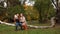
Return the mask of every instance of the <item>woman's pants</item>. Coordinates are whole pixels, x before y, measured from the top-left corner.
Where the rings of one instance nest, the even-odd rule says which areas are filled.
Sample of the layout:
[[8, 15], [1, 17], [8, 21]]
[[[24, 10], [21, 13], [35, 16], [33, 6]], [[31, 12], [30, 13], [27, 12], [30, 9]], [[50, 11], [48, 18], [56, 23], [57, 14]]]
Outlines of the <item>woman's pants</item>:
[[16, 30], [18, 30], [18, 26], [20, 26], [22, 30], [22, 23], [18, 22], [16, 22]]

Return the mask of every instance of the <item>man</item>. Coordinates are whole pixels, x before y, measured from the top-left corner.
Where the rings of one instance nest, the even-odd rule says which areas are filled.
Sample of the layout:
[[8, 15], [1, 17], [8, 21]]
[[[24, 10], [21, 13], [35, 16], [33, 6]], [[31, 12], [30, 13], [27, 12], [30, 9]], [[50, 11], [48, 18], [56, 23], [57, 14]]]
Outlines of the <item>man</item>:
[[19, 15], [20, 14], [16, 14], [15, 16], [14, 14], [14, 21], [16, 25], [16, 30], [18, 30], [18, 26], [20, 26], [22, 30], [22, 27], [19, 21], [19, 17], [18, 19]]

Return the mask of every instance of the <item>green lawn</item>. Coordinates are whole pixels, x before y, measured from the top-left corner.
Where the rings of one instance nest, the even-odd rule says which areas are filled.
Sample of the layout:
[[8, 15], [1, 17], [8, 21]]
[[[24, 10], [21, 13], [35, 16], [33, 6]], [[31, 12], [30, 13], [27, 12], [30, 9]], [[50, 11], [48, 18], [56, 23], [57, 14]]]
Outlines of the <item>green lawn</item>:
[[60, 34], [60, 28], [55, 27], [46, 29], [33, 29], [23, 30], [15, 31], [15, 27], [5, 25], [1, 24], [0, 25], [0, 34]]

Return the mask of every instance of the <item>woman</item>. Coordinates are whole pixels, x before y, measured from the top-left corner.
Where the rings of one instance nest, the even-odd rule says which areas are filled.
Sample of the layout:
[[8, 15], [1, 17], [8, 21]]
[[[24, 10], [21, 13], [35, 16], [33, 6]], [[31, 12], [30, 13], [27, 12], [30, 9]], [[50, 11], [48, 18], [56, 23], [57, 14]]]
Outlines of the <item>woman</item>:
[[21, 22], [20, 24], [19, 20], [19, 16], [18, 12], [15, 16], [14, 14], [14, 21], [16, 25], [16, 32], [18, 29], [19, 31], [18, 26], [20, 26], [22, 30]]
[[22, 28], [25, 30], [27, 30], [27, 26], [25, 18], [21, 12], [20, 16], [19, 20], [20, 18], [20, 23], [22, 23]]
[[14, 21], [16, 25], [16, 30], [18, 30], [19, 21], [18, 18], [19, 14], [15, 14], [14, 17]]

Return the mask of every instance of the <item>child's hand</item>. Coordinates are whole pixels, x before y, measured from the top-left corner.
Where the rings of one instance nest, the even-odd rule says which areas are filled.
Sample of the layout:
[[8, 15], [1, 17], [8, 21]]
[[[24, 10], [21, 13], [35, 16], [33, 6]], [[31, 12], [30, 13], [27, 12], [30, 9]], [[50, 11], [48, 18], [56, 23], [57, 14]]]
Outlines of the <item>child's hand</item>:
[[22, 23], [22, 25], [25, 25], [25, 23]]

